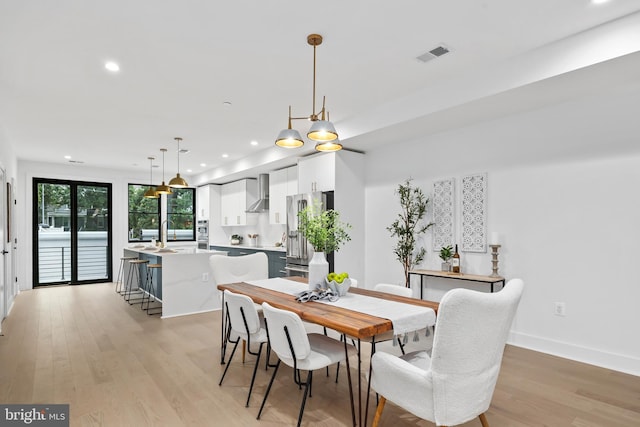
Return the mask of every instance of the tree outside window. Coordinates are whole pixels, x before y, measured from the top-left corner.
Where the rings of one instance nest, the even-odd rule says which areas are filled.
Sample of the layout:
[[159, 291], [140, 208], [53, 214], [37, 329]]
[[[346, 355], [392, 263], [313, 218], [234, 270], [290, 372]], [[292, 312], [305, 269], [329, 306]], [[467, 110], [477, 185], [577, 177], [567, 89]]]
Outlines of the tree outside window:
[[148, 189], [148, 185], [128, 184], [128, 203], [129, 211], [128, 218], [129, 242], [136, 241], [151, 241], [152, 237], [159, 240], [160, 218], [160, 198], [155, 199], [144, 197], [144, 192]]
[[172, 194], [167, 196], [167, 216], [168, 228], [167, 241], [177, 240], [184, 241], [195, 241], [195, 231], [196, 227], [195, 214], [196, 210], [195, 201], [195, 188], [184, 188], [180, 189], [172, 188]]

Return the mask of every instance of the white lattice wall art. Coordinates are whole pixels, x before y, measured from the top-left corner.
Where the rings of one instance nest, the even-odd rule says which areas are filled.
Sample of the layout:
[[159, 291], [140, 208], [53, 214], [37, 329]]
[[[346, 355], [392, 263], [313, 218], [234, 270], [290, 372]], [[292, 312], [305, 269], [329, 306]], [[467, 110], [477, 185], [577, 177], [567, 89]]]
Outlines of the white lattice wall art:
[[433, 243], [433, 251], [439, 251], [443, 246], [453, 245], [454, 235], [454, 188], [455, 180], [452, 178], [445, 180], [437, 181], [433, 183], [433, 225], [432, 229]]
[[462, 182], [462, 251], [469, 252], [486, 252], [487, 246], [486, 226], [487, 194], [487, 174], [477, 174], [463, 177]]

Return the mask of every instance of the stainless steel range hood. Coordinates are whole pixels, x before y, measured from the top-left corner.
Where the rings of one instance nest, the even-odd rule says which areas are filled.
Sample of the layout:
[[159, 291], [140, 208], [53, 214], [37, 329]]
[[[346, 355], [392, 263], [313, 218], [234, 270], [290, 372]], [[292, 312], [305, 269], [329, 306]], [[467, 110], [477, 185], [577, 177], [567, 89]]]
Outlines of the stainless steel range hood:
[[248, 213], [256, 213], [265, 212], [269, 210], [269, 174], [259, 174], [258, 179], [258, 188], [259, 196], [258, 200], [248, 207], [246, 211]]

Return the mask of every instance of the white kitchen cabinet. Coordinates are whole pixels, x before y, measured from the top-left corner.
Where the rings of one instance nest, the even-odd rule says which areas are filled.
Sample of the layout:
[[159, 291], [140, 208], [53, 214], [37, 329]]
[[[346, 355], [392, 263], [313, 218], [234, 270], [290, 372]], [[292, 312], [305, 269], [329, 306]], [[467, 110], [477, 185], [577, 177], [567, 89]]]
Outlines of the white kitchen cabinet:
[[246, 211], [247, 207], [257, 199], [257, 183], [255, 179], [245, 179], [222, 185], [220, 201], [221, 221], [221, 226], [241, 226], [255, 223], [256, 219], [254, 215], [247, 215]]
[[210, 205], [209, 186], [205, 185], [196, 188], [196, 199], [197, 219], [202, 220], [202, 219], [209, 220], [210, 218]]
[[313, 155], [305, 158], [299, 159], [298, 164], [298, 193], [306, 193], [320, 191], [331, 191], [335, 190], [335, 178], [336, 152], [330, 153], [322, 153]]
[[297, 194], [298, 190], [297, 173], [297, 167], [293, 166], [268, 173], [269, 175], [269, 220], [270, 224], [286, 224], [286, 197], [290, 195]]

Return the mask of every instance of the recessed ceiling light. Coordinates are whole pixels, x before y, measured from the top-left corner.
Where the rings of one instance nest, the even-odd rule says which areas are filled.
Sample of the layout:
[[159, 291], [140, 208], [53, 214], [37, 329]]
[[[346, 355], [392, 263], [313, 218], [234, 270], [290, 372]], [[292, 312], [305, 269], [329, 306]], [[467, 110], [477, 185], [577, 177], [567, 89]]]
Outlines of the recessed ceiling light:
[[187, 169], [186, 171], [189, 173], [193, 172], [192, 171], [192, 169]]
[[592, 0], [590, 1], [594, 4], [603, 4], [608, 2], [610, 0]]
[[252, 140], [250, 144], [253, 146], [257, 146], [258, 144], [258, 142], [254, 140]]
[[201, 163], [200, 166], [202, 167], [206, 167], [207, 166], [206, 163]]
[[114, 62], [110, 61], [109, 61], [105, 63], [105, 68], [108, 70], [112, 72], [116, 72], [120, 71], [120, 68], [118, 64]]
[[223, 159], [224, 158], [228, 158], [229, 156], [229, 155], [225, 153], [226, 154], [222, 154]]
[[70, 155], [65, 155], [64, 158], [68, 160], [72, 158]]

